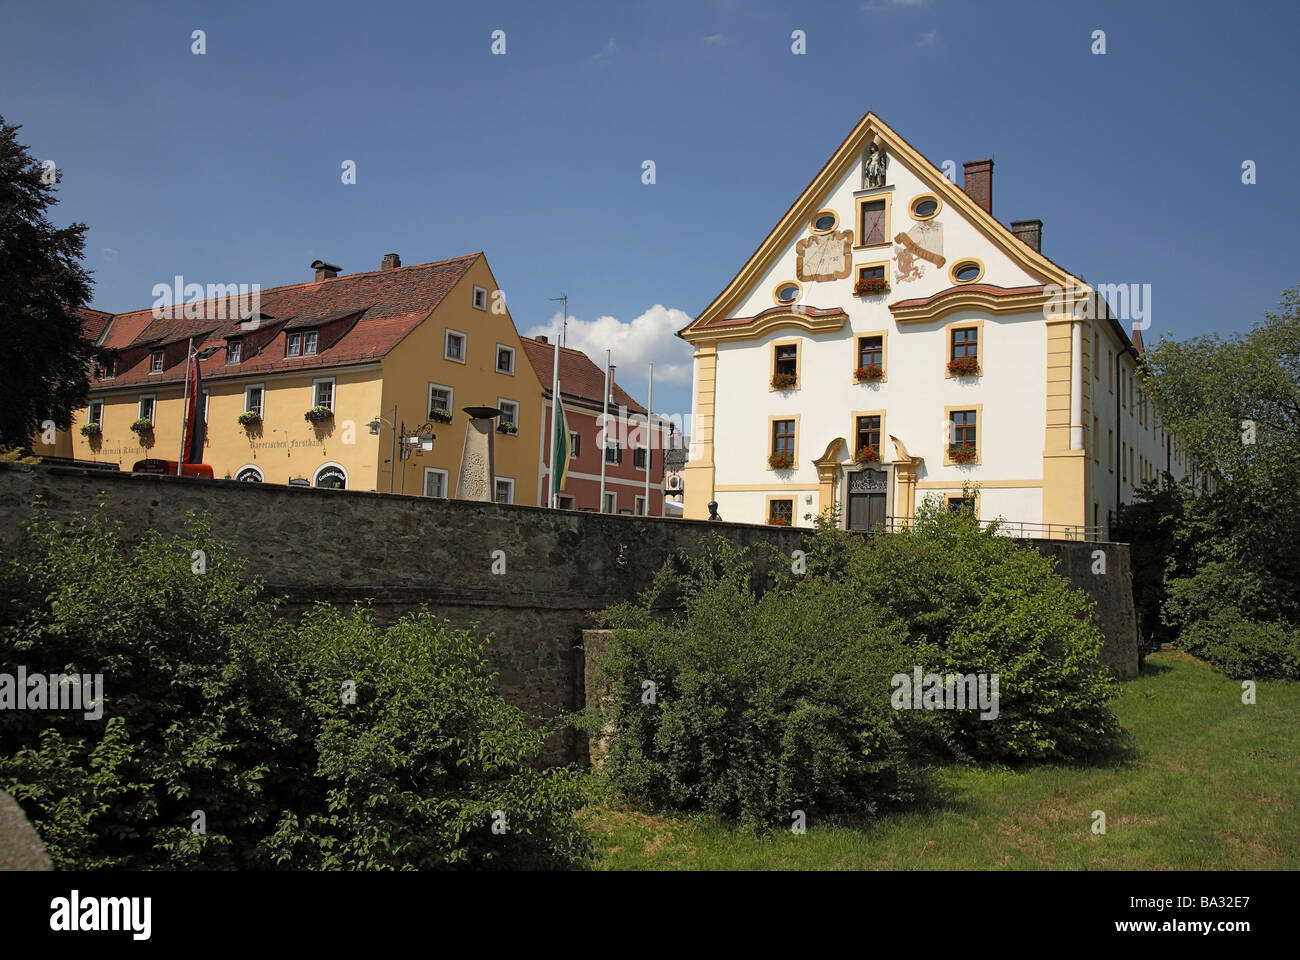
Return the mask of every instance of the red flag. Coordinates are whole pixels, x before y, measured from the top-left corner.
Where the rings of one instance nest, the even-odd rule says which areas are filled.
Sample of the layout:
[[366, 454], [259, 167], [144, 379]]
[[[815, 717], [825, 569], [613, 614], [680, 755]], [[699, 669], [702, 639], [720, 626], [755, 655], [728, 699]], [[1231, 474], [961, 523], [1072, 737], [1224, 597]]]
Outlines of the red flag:
[[191, 355], [189, 367], [187, 371], [186, 394], [188, 409], [182, 445], [182, 464], [198, 464], [203, 462], [204, 437], [206, 424], [202, 407], [202, 390], [198, 356]]

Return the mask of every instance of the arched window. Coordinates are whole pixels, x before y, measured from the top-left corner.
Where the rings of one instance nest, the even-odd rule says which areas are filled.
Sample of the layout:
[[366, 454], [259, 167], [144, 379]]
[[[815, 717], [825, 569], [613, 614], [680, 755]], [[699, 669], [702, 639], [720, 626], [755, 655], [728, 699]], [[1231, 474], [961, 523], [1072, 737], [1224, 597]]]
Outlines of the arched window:
[[313, 486], [326, 489], [347, 489], [347, 471], [339, 464], [331, 462], [323, 465], [317, 470], [313, 480]]
[[237, 471], [234, 478], [238, 481], [260, 483], [264, 482], [264, 476], [261, 470], [257, 466], [249, 464], [242, 467]]

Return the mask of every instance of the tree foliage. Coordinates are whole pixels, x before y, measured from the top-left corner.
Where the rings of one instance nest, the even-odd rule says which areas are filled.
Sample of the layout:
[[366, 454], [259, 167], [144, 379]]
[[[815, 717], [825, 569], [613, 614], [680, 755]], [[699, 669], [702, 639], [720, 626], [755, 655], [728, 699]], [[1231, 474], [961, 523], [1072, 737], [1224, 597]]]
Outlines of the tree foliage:
[[0, 379], [0, 447], [25, 447], [47, 418], [64, 430], [70, 426], [72, 413], [87, 403], [90, 364], [101, 357], [94, 344], [84, 338], [81, 320], [75, 310], [86, 305], [91, 297], [91, 278], [81, 264], [86, 226], [78, 223], [56, 229], [46, 215], [55, 202], [56, 176], [51, 176], [16, 138], [19, 126], [8, 124], [0, 116], [0, 356], [5, 357], [5, 376]]

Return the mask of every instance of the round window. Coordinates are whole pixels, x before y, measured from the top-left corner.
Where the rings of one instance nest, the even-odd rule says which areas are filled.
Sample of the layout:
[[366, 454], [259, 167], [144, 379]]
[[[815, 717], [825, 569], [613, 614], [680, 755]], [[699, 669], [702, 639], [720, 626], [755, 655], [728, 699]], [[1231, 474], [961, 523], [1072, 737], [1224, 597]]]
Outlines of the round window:
[[823, 214], [814, 221], [813, 227], [815, 231], [822, 232], [828, 232], [834, 228], [836, 224], [836, 218], [834, 214]]
[[968, 262], [960, 263], [953, 269], [953, 277], [956, 281], [965, 283], [977, 280], [982, 275], [982, 267], [976, 262], [966, 261]]
[[932, 217], [938, 212], [939, 204], [937, 199], [927, 197], [919, 200], [913, 205], [912, 212], [914, 217], [924, 219]]
[[792, 283], [783, 285], [777, 289], [777, 299], [783, 303], [795, 302], [799, 294], [799, 287]]

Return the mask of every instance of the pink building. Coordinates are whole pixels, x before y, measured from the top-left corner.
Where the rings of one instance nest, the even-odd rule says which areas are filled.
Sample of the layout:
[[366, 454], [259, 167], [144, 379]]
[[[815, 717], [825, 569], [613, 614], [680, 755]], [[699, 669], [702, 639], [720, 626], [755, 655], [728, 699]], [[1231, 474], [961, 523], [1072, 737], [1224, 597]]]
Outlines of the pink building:
[[[663, 516], [664, 454], [675, 426], [656, 417], [650, 428], [646, 428], [646, 409], [615, 383], [611, 384], [610, 425], [606, 433], [604, 502], [601, 506], [601, 421], [605, 372], [581, 351], [560, 347], [559, 367], [560, 391], [567, 420], [573, 457], [559, 503], [564, 508], [597, 512]], [[538, 504], [545, 504], [550, 487], [551, 427], [551, 388], [555, 346], [546, 337], [520, 338], [539, 380], [544, 384]], [[649, 505], [646, 498], [647, 467], [649, 474]]]

